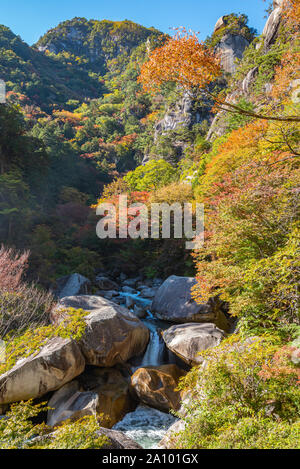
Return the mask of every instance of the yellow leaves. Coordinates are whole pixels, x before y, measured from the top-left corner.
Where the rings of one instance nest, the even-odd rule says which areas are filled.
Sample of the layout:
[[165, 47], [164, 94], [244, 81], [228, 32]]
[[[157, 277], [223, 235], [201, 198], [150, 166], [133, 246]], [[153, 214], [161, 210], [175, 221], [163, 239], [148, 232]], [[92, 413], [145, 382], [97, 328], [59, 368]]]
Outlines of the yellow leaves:
[[221, 70], [220, 61], [212, 50], [199, 41], [195, 33], [183, 31], [183, 33], [178, 32], [174, 38], [169, 38], [163, 46], [156, 49], [150, 54], [148, 61], [143, 64], [138, 81], [142, 84], [145, 91], [153, 93], [159, 89], [164, 82], [173, 81], [186, 89], [190, 89], [194, 87], [202, 88], [204, 87], [221, 75]]

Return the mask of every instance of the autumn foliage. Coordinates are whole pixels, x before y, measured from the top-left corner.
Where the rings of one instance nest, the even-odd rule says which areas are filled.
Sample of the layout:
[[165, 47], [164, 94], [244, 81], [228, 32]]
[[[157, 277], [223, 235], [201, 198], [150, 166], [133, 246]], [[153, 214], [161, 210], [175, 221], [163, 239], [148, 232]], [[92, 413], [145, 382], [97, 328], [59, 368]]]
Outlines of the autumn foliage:
[[221, 68], [220, 61], [213, 51], [198, 39], [197, 34], [181, 28], [174, 37], [168, 38], [166, 42], [163, 46], [156, 49], [151, 53], [147, 62], [143, 64], [138, 81], [142, 84], [145, 91], [153, 92], [160, 88], [163, 83], [168, 81], [172, 81], [185, 88], [190, 89], [194, 87], [203, 88], [213, 81], [221, 75]]
[[0, 291], [13, 291], [20, 287], [22, 278], [28, 262], [29, 252], [20, 253], [16, 252], [12, 249], [6, 248], [2, 245], [0, 249]]

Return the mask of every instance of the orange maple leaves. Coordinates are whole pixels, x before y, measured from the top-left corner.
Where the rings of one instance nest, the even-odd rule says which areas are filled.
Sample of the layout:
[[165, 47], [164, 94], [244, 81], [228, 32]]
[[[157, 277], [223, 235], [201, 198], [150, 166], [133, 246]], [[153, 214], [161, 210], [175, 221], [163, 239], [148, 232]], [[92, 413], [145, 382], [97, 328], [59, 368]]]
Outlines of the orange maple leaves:
[[168, 38], [166, 42], [163, 46], [156, 49], [149, 55], [148, 61], [143, 64], [138, 80], [143, 86], [144, 90], [152, 93], [158, 90], [164, 82], [173, 81], [186, 89], [190, 89], [194, 87], [203, 88], [213, 81], [222, 74], [220, 61], [216, 54], [197, 38], [196, 32], [187, 31], [183, 28], [172, 38]]

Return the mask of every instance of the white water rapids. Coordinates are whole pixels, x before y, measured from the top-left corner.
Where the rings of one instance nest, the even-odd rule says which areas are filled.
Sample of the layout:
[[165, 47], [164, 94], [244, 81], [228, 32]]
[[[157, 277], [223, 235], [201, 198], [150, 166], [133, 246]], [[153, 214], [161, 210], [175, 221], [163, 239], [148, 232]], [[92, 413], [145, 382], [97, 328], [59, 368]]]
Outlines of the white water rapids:
[[143, 448], [148, 449], [155, 448], [163, 437], [168, 429], [176, 420], [174, 416], [146, 406], [141, 405], [133, 412], [127, 414], [124, 419], [116, 424], [113, 428], [115, 430], [121, 431], [141, 445]]
[[[127, 414], [124, 419], [116, 424], [112, 429], [121, 431], [141, 445], [145, 449], [155, 448], [168, 429], [176, 420], [174, 416], [146, 406], [140, 405], [135, 411]], [[133, 373], [137, 369], [146, 366], [157, 366], [165, 364], [178, 363], [178, 358], [167, 349], [161, 335], [161, 331], [169, 327], [172, 324], [155, 319], [148, 309], [147, 317], [141, 321], [147, 326], [150, 331], [150, 340], [144, 355], [136, 358], [131, 361]], [[121, 293], [124, 297], [128, 296], [134, 299], [135, 303], [139, 304], [147, 309], [150, 308], [151, 300], [139, 297], [139, 294], [125, 293]]]

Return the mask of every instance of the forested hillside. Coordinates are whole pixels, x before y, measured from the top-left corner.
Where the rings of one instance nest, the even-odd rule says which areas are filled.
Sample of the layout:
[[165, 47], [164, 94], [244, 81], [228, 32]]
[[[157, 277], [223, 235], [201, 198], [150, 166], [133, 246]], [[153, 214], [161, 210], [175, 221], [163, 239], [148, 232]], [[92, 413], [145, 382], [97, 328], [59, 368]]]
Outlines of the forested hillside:
[[[179, 323], [156, 336], [182, 361], [162, 366], [181, 366], [180, 372], [157, 367], [148, 371], [155, 383], [172, 373], [174, 395], [156, 409], [175, 412], [178, 419], [160, 444], [162, 448], [220, 449], [278, 449], [299, 447], [299, 335], [300, 327], [299, 304], [300, 257], [299, 190], [300, 122], [299, 30], [300, 10], [299, 0], [275, 0], [262, 35], [251, 28], [245, 15], [229, 14], [220, 18], [211, 36], [202, 42], [196, 34], [181, 27], [169, 36], [131, 22], [94, 21], [78, 18], [62, 23], [48, 32], [31, 48], [4, 26], [0, 26], [0, 76], [7, 84], [7, 103], [0, 106], [0, 243], [28, 253], [19, 256], [0, 249], [0, 305], [9, 303], [8, 311], [0, 312], [0, 325], [7, 335], [10, 360], [0, 368], [0, 376], [9, 376], [19, 359], [30, 357], [50, 339], [72, 341], [77, 357], [70, 377], [52, 387], [46, 383], [46, 392], [56, 390], [84, 372], [85, 365], [112, 369], [130, 380], [141, 403], [152, 406], [153, 401], [141, 398], [143, 385], [137, 386], [139, 368], [128, 378], [129, 345], [113, 356], [99, 357], [86, 338], [86, 312], [96, 309], [85, 304], [114, 301], [113, 322], [120, 313], [115, 298], [144, 320], [144, 309], [120, 298], [125, 293], [151, 299], [154, 318]], [[205, 208], [204, 246], [191, 252], [185, 249], [185, 239], [133, 239], [99, 240], [96, 235], [96, 207], [103, 202], [118, 204], [121, 193], [132, 203], [202, 203]], [[99, 434], [94, 420], [88, 418], [81, 426], [70, 422], [57, 429], [57, 440], [28, 443], [24, 435], [46, 434], [44, 429], [28, 423], [41, 410], [30, 401], [19, 406], [14, 404], [7, 414], [13, 423], [15, 416], [24, 413], [19, 440], [13, 440], [12, 447], [103, 447], [106, 434]], [[189, 286], [185, 309], [196, 304], [200, 312], [175, 319], [173, 310], [169, 320], [157, 306], [159, 293], [174, 278], [195, 277]], [[60, 316], [51, 299], [45, 291], [60, 278], [76, 272], [87, 277], [92, 300], [60, 303], [64, 315]], [[150, 335], [141, 322], [121, 327], [134, 337], [131, 347], [143, 352]], [[29, 326], [18, 312], [29, 299], [28, 288], [33, 288], [38, 300], [25, 310]], [[1, 254], [8, 278], [20, 276], [11, 290], [1, 277]], [[7, 405], [22, 399], [6, 396], [0, 385], [0, 403]], [[39, 285], [17, 289], [26, 271], [26, 282], [34, 280]], [[7, 438], [0, 422], [0, 436], [10, 448], [11, 433]], [[78, 431], [78, 446], [73, 446], [69, 434]], [[108, 324], [105, 332], [113, 335], [119, 326]], [[44, 395], [28, 391], [24, 400]], [[182, 326], [196, 327], [186, 337]], [[126, 400], [123, 415], [133, 410]], [[138, 342], [130, 327], [140, 329]], [[185, 297], [178, 288], [178, 303]], [[14, 307], [18, 315], [12, 319]]]

